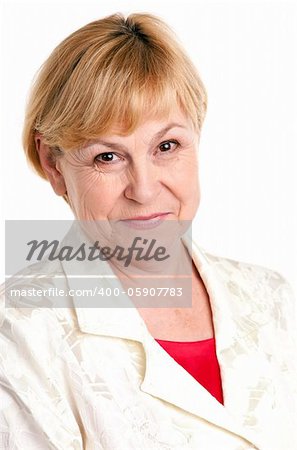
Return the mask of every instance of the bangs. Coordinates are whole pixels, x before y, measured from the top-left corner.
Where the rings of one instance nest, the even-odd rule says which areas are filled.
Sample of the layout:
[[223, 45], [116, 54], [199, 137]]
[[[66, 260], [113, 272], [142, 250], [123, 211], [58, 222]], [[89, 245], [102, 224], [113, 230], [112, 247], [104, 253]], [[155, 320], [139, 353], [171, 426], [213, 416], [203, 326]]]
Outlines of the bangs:
[[49, 144], [57, 146], [66, 151], [70, 151], [82, 146], [90, 140], [96, 139], [107, 134], [116, 128], [118, 134], [127, 135], [132, 133], [145, 118], [164, 119], [175, 109], [180, 108], [184, 114], [191, 119], [194, 128], [198, 131], [197, 126], [197, 112], [194, 108], [190, 109], [190, 98], [187, 103], [182, 103], [178, 90], [172, 83], [165, 85], [153, 82], [148, 86], [144, 87], [131, 92], [131, 88], [120, 90], [114, 89], [113, 99], [107, 102], [98, 102], [96, 98], [88, 107], [81, 116], [74, 117], [70, 126], [68, 121], [67, 125], [59, 128], [56, 136], [53, 136], [53, 142], [48, 141]]
[[124, 135], [134, 131], [145, 116], [158, 118], [167, 116], [173, 108], [179, 107], [192, 121], [194, 126], [198, 131], [201, 112], [199, 105], [203, 104], [202, 92], [195, 92], [194, 87], [197, 83], [190, 71], [186, 71], [186, 61], [181, 68], [169, 53], [153, 51], [142, 43], [131, 41], [115, 45], [115, 51], [104, 59], [104, 67], [98, 67], [98, 53], [86, 52], [77, 64], [71, 75], [61, 90], [59, 98], [54, 107], [43, 120], [43, 124], [50, 124], [50, 129], [39, 125], [39, 131], [46, 137], [49, 145], [57, 146], [67, 151], [80, 147], [89, 140], [95, 139], [108, 132], [115, 126], [119, 127]]

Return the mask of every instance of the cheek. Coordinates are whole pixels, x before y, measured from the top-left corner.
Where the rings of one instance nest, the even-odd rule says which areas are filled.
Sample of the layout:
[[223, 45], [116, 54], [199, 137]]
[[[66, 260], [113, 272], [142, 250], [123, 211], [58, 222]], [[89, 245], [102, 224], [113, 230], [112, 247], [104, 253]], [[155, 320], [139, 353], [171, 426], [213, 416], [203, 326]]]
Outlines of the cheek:
[[191, 221], [193, 220], [197, 212], [200, 202], [200, 190], [198, 174], [198, 168], [197, 157], [191, 158], [191, 162], [189, 159], [189, 164], [185, 164], [179, 183], [179, 196], [181, 205], [180, 216], [181, 220]]
[[106, 218], [106, 216], [116, 205], [123, 188], [122, 177], [103, 174], [91, 168], [87, 168], [79, 171], [77, 175], [76, 173], [75, 181], [71, 183], [72, 191], [72, 197], [75, 209], [75, 210], [79, 212], [78, 216], [90, 219]]
[[199, 196], [199, 190], [198, 167], [197, 153], [194, 149], [193, 151], [183, 155], [179, 160], [174, 169], [174, 176], [175, 184], [180, 193], [181, 197], [185, 197], [187, 199], [193, 198]]

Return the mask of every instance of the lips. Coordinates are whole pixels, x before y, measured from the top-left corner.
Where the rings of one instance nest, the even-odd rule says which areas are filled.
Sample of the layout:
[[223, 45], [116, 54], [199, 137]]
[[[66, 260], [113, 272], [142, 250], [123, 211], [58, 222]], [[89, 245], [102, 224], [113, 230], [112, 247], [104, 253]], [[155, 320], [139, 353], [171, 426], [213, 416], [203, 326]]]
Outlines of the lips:
[[157, 217], [163, 216], [169, 214], [168, 212], [163, 212], [161, 213], [156, 213], [146, 216], [138, 216], [132, 217], [128, 219], [124, 219], [124, 221], [131, 220], [143, 220], [141, 221], [153, 219]]
[[160, 225], [165, 219], [165, 218], [169, 213], [165, 212], [167, 213], [155, 213], [148, 216], [140, 216], [134, 217], [130, 219], [126, 219], [122, 221], [125, 225], [131, 228], [138, 229], [149, 229], [154, 228]]

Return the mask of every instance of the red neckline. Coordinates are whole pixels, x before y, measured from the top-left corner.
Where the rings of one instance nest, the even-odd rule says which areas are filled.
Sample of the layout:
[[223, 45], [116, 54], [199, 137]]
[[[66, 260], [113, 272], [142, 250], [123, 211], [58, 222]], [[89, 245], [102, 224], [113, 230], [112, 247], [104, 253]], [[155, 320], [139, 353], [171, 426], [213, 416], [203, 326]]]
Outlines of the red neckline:
[[179, 344], [195, 344], [204, 343], [208, 341], [213, 341], [216, 339], [213, 337], [211, 338], [195, 341], [176, 341], [160, 339], [154, 339], [158, 342], [170, 343]]

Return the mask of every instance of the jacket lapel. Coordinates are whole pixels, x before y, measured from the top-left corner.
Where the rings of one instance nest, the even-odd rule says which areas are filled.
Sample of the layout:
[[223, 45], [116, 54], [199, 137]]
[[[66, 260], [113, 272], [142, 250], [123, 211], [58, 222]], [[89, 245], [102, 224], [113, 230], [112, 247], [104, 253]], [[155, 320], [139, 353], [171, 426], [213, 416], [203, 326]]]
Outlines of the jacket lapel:
[[247, 430], [243, 429], [239, 421], [201, 385], [179, 365], [152, 339], [147, 339], [143, 343], [146, 356], [146, 368], [144, 380], [141, 386], [142, 391], [172, 404], [207, 421], [213, 425], [229, 431], [239, 436], [253, 445], [258, 441], [255, 436]]
[[[285, 448], [289, 450], [295, 448], [294, 439], [295, 431], [293, 414], [297, 414], [292, 406], [292, 414], [288, 414], [289, 405], [292, 403], [290, 398], [290, 387], [286, 390], [284, 374], [280, 374], [280, 369], [273, 359], [272, 354], [277, 352], [281, 358], [281, 350], [272, 349], [270, 354], [267, 350], [275, 339], [274, 334], [276, 330], [275, 325], [270, 326], [271, 322], [269, 312], [265, 310], [265, 305], [269, 304], [272, 310], [275, 299], [272, 292], [265, 290], [265, 274], [262, 272], [260, 285], [264, 285], [262, 289], [251, 288], [252, 283], [243, 277], [244, 263], [239, 270], [238, 263], [222, 258], [205, 256], [194, 243], [195, 250], [193, 256], [208, 292], [212, 310], [216, 341], [216, 350], [221, 372], [225, 408], [241, 425], [244, 429], [243, 435], [247, 433], [258, 437], [251, 441], [258, 442], [259, 449], [267, 450]], [[267, 269], [257, 268], [262, 271]], [[253, 279], [254, 286], [257, 284]], [[264, 308], [264, 315], [261, 309]]]

